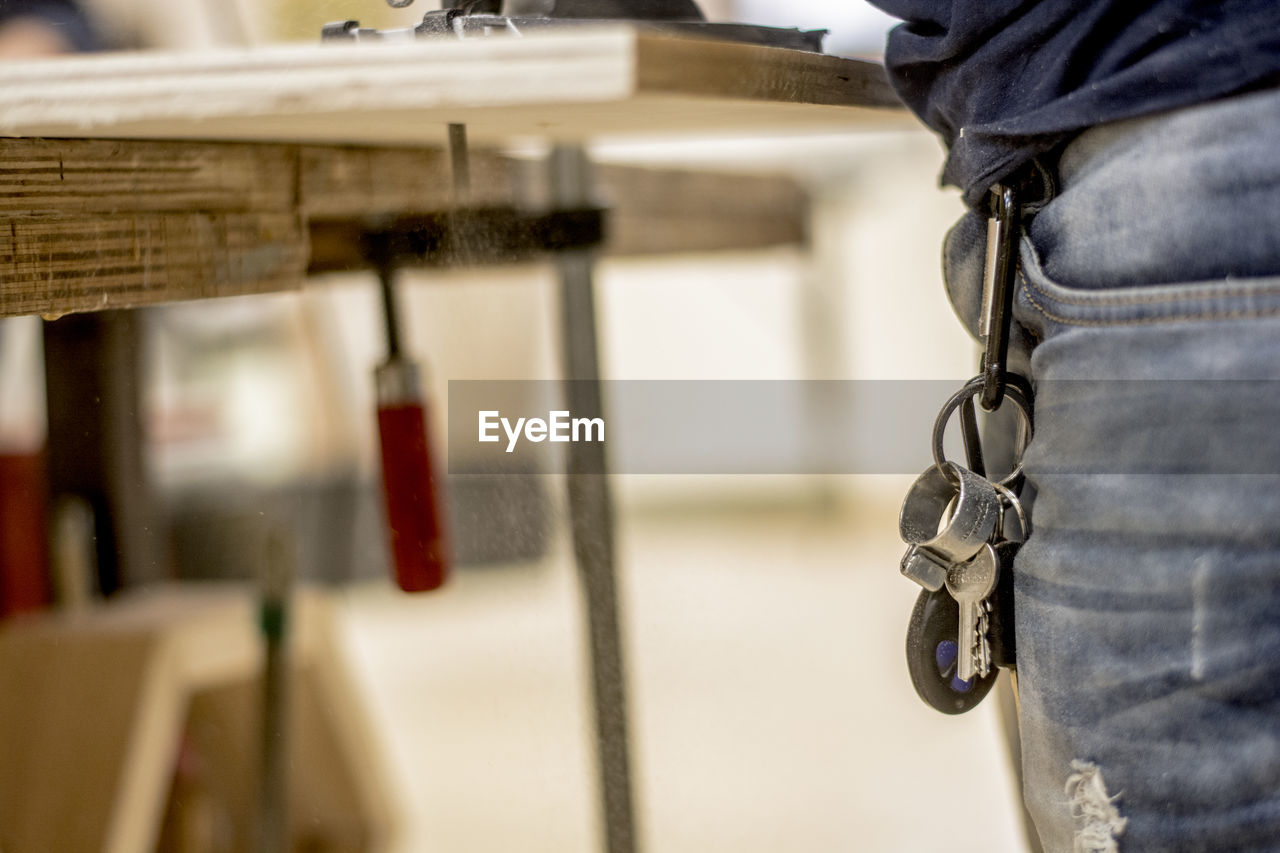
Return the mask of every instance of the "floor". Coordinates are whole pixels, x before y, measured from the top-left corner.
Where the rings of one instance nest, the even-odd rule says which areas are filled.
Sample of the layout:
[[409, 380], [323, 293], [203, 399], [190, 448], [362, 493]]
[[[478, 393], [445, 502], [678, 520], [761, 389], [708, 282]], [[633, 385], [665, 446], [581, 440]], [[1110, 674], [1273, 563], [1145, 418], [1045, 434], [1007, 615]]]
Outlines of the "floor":
[[[916, 589], [897, 572], [896, 497], [907, 482], [885, 477], [825, 510], [792, 500], [778, 506], [743, 506], [714, 513], [646, 510], [620, 512], [620, 572], [629, 660], [637, 809], [643, 849], [665, 853], [704, 851], [1024, 851], [1008, 760], [1002, 746], [994, 700], [959, 719], [929, 711], [914, 695], [903, 664], [903, 632]], [[598, 848], [578, 599], [571, 565], [562, 547], [539, 564], [461, 571], [447, 591], [430, 598], [404, 598], [381, 587], [356, 588], [343, 599], [350, 651], [383, 740], [404, 818], [395, 851], [592, 851]]]

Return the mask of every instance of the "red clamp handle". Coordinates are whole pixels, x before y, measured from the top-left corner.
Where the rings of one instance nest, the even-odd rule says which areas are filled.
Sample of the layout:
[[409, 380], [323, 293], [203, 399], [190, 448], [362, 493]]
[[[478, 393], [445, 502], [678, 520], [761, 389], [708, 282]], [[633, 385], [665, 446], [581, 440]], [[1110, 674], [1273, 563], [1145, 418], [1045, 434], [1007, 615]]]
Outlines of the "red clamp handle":
[[435, 479], [427, 429], [425, 406], [418, 398], [416, 369], [413, 364], [395, 358], [379, 368], [377, 374], [379, 431], [385, 503], [393, 561], [398, 584], [406, 593], [438, 589], [445, 582], [448, 572], [448, 555], [438, 487]]

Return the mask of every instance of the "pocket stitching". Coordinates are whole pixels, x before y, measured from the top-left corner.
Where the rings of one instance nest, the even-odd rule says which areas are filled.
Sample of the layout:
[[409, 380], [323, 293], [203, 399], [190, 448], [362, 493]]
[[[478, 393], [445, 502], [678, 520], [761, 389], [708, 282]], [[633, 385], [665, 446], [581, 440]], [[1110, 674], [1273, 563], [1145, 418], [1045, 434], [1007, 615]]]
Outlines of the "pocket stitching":
[[[1073, 296], [1066, 294], [1060, 296], [1051, 294], [1033, 283], [1026, 276], [1024, 266], [1021, 262], [1018, 266], [1018, 275], [1028, 289], [1034, 289], [1048, 299], [1062, 304], [1075, 305], [1080, 307], [1105, 306], [1110, 307], [1149, 304], [1161, 302], [1184, 302], [1216, 297], [1229, 298], [1251, 295], [1271, 295], [1280, 294], [1280, 285], [1236, 285], [1225, 287], [1213, 284], [1201, 284], [1197, 286], [1180, 287], [1177, 294], [1165, 294], [1137, 293], [1126, 296], [1105, 295]], [[1042, 271], [1042, 263], [1036, 248], [1026, 239], [1026, 245], [1035, 262], [1035, 266]], [[1228, 316], [1250, 316], [1248, 314]], [[1067, 289], [1055, 284], [1060, 289]]]
[[[1018, 277], [1022, 280], [1027, 301], [1037, 312], [1052, 321], [1068, 325], [1100, 327], [1104, 326], [1147, 325], [1159, 323], [1184, 322], [1202, 320], [1244, 319], [1280, 316], [1280, 306], [1267, 310], [1212, 311], [1193, 314], [1179, 313], [1166, 316], [1117, 319], [1082, 319], [1070, 318], [1054, 314], [1041, 305], [1031, 294], [1035, 291], [1049, 297], [1029, 282], [1020, 269]], [[1107, 307], [1122, 306], [1131, 303], [1112, 303]]]

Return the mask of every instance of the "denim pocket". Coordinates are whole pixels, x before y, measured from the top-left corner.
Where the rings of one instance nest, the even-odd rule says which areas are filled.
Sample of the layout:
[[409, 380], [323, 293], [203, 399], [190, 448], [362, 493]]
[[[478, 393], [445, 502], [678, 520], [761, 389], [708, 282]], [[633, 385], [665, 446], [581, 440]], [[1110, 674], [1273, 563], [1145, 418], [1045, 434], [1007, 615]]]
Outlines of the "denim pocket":
[[1030, 240], [1023, 240], [1014, 318], [1037, 339], [1028, 363], [1036, 392], [1037, 430], [1025, 462], [1033, 480], [1050, 472], [1085, 474], [1280, 474], [1280, 442], [1274, 438], [1274, 425], [1280, 421], [1280, 276], [1099, 289], [1072, 287], [1049, 279]]
[[1222, 279], [1101, 289], [1074, 287], [1052, 280], [1045, 271], [1038, 252], [1030, 239], [1024, 236], [1020, 249], [1019, 285], [1016, 294], [1015, 316], [1020, 324], [1033, 331], [1037, 338], [1046, 339], [1067, 328], [1082, 327], [1132, 326], [1199, 321], [1227, 321], [1280, 316], [1280, 276]]

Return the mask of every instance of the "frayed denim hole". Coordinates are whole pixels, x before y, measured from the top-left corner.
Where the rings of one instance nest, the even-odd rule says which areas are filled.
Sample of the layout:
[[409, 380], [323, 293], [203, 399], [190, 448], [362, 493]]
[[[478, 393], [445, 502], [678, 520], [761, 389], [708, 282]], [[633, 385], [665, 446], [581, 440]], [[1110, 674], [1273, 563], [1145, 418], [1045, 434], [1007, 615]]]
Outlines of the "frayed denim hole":
[[1128, 819], [1121, 816], [1115, 804], [1120, 799], [1120, 795], [1111, 796], [1108, 792], [1100, 770], [1096, 764], [1073, 759], [1071, 763], [1072, 772], [1067, 778], [1065, 789], [1072, 818], [1077, 823], [1074, 839], [1074, 850], [1078, 853], [1119, 853], [1118, 839], [1127, 827]]

